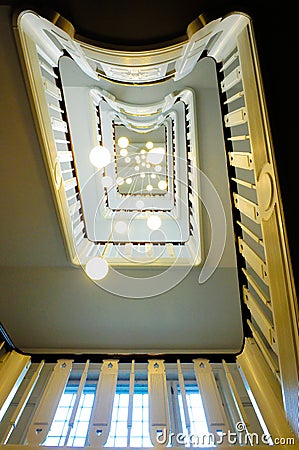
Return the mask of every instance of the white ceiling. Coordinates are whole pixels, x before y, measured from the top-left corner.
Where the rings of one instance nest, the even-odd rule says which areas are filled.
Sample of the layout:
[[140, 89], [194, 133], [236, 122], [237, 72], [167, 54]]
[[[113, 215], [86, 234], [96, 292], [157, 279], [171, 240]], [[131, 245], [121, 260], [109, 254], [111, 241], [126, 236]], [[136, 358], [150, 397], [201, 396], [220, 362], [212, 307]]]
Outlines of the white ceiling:
[[[68, 260], [37, 136], [14, 40], [8, 8], [0, 6], [0, 49], [2, 98], [0, 103], [1, 127], [0, 140], [1, 168], [0, 275], [0, 320], [16, 346], [27, 351], [62, 351], [141, 352], [238, 352], [242, 346], [243, 336], [231, 217], [219, 107], [214, 62], [208, 58], [201, 61], [195, 72], [171, 88], [181, 89], [187, 86], [196, 88], [200, 158], [200, 167], [216, 187], [227, 213], [227, 238], [225, 250], [219, 266], [210, 279], [200, 286], [197, 281], [200, 268], [195, 268], [174, 288], [156, 297], [137, 300], [116, 296], [102, 289], [89, 279], [81, 269], [72, 267]], [[154, 94], [142, 86], [137, 94], [133, 88], [124, 89], [117, 86], [115, 94], [124, 101], [151, 97], [151, 101], [162, 98], [165, 85], [158, 85]], [[207, 214], [203, 211], [204, 249], [206, 256], [210, 243], [210, 226]], [[125, 269], [128, 276], [152, 276], [155, 269], [145, 270]], [[75, 89], [78, 78], [69, 76], [69, 85]], [[109, 83], [103, 81], [103, 89], [109, 89]]]

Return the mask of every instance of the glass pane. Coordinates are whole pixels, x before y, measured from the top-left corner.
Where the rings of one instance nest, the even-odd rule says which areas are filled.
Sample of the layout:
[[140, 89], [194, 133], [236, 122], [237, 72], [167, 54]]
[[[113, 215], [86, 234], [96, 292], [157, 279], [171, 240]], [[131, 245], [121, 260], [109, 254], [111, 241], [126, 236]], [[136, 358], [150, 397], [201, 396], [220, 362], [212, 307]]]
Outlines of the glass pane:
[[63, 394], [59, 403], [59, 407], [69, 407], [71, 405], [74, 394]]
[[51, 427], [49, 434], [52, 436], [61, 436], [62, 434], [65, 422], [63, 421], [54, 421]]
[[128, 408], [124, 408], [123, 407], [119, 408], [118, 420], [121, 421], [127, 421], [128, 413]]
[[69, 408], [62, 407], [58, 407], [57, 411], [55, 415], [55, 420], [59, 421], [62, 420], [66, 420], [67, 415], [69, 411]]
[[134, 394], [134, 399], [133, 401], [134, 409], [138, 407], [142, 407], [143, 401], [143, 395], [141, 394]]
[[85, 437], [87, 433], [88, 429], [88, 422], [79, 422], [76, 431], [76, 435], [81, 437]]
[[127, 438], [125, 437], [117, 437], [116, 439], [115, 437], [115, 442], [114, 446], [117, 447], [126, 447], [127, 445]]
[[85, 444], [85, 438], [84, 438], [78, 437], [80, 438], [75, 438], [73, 442], [73, 446], [84, 446]]
[[[76, 395], [74, 392], [74, 386], [65, 389], [72, 389], [72, 393], [65, 392], [62, 396], [60, 402], [53, 420], [53, 422], [47, 438], [44, 443], [44, 445], [62, 446], [64, 444], [68, 429], [69, 421], [75, 401]], [[68, 445], [84, 446], [88, 429], [88, 425], [92, 408], [91, 407], [95, 393], [83, 393], [80, 400], [80, 401], [73, 428], [72, 427], [70, 438], [68, 441]]]
[[[109, 436], [106, 444], [104, 445], [107, 447], [111, 447], [120, 446], [127, 447], [127, 432], [128, 434], [127, 426], [128, 408], [129, 398], [129, 394], [125, 392], [116, 393], [114, 398], [112, 414], [110, 430]], [[129, 386], [126, 387], [129, 389]]]
[[131, 434], [131, 436], [142, 436], [143, 434], [143, 430], [142, 423], [140, 420], [139, 422], [135, 421], [133, 424]]
[[58, 446], [59, 444], [59, 437], [49, 437], [49, 439], [48, 437], [43, 445], [48, 446]]
[[151, 447], [153, 446], [149, 437], [145, 437], [143, 440], [143, 447]]
[[196, 445], [196, 441], [197, 439], [200, 445], [205, 447], [210, 446], [208, 440], [203, 441], [203, 436], [208, 436], [209, 433], [204, 410], [200, 394], [198, 390], [193, 387], [186, 386], [186, 398], [190, 423], [190, 430], [187, 430], [185, 416], [183, 408], [182, 396], [179, 392], [178, 396], [180, 412], [182, 421], [183, 433], [186, 438], [186, 447], [190, 447], [190, 436], [194, 435], [195, 441], [193, 439], [192, 442], [194, 447], [199, 445]]
[[119, 407], [123, 407], [127, 408], [129, 403], [129, 394], [122, 394], [120, 395], [119, 396]]
[[84, 402], [83, 401], [84, 408], [86, 407], [90, 407], [90, 409], [93, 405], [93, 403], [95, 395], [93, 394], [84, 394], [83, 398]]
[[131, 437], [130, 442], [130, 446], [133, 447], [141, 447], [143, 446], [142, 437]]
[[127, 422], [118, 422], [116, 428], [116, 437], [123, 436], [121, 437], [127, 436]]

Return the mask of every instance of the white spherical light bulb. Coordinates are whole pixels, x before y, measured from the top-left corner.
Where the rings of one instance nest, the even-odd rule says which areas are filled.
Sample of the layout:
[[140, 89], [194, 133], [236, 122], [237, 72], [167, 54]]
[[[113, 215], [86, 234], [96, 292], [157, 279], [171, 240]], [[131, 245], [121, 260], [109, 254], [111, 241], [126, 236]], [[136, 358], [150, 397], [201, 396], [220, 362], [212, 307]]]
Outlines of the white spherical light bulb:
[[124, 184], [124, 178], [122, 177], [118, 177], [116, 180], [116, 184], [119, 186], [123, 184]]
[[97, 168], [100, 169], [105, 167], [110, 163], [111, 159], [111, 155], [108, 149], [100, 145], [98, 145], [92, 149], [89, 155], [90, 162]]
[[142, 200], [138, 200], [136, 203], [136, 206], [138, 209], [142, 209], [144, 206], [144, 202]]
[[126, 233], [128, 226], [126, 222], [122, 221], [117, 221], [119, 222], [116, 222], [114, 226], [114, 230], [117, 232], [115, 233], [122, 234]]
[[112, 186], [113, 182], [113, 179], [111, 177], [107, 176], [103, 176], [102, 179], [102, 183], [103, 187], [104, 187], [108, 188]]
[[156, 230], [160, 228], [161, 224], [161, 220], [159, 216], [155, 215], [151, 215], [147, 220], [147, 226], [152, 230]]
[[121, 137], [118, 139], [118, 143], [119, 147], [124, 148], [128, 147], [129, 143], [129, 141], [127, 137], [123, 136], [124, 137]]
[[89, 277], [94, 280], [100, 280], [104, 278], [107, 274], [109, 270], [109, 266], [106, 260], [101, 257], [92, 257], [87, 263], [85, 267], [86, 272]]
[[165, 153], [165, 149], [162, 147], [158, 147], [150, 149], [147, 155], [147, 163], [149, 163], [155, 165], [160, 165], [163, 160]]
[[158, 188], [162, 190], [165, 190], [167, 187], [167, 182], [164, 180], [160, 180], [158, 183]]

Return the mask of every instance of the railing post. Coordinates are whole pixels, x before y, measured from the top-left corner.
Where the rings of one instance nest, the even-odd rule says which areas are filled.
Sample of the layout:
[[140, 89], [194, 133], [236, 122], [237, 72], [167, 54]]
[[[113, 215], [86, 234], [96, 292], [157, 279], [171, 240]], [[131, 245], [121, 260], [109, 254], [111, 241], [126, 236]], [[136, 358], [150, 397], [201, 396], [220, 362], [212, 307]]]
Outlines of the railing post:
[[64, 360], [62, 359], [57, 361], [44, 392], [38, 405], [28, 430], [27, 437], [27, 441], [29, 445], [40, 445], [46, 438], [54, 418], [56, 410], [67, 383], [72, 366], [73, 360]]
[[167, 391], [166, 376], [164, 362], [165, 361], [156, 359], [158, 360], [149, 360], [148, 371], [148, 382], [149, 404], [149, 428], [151, 441], [154, 446], [161, 445], [166, 446], [168, 442], [170, 428], [169, 415]]
[[11, 418], [10, 417], [9, 425], [0, 443], [1, 444], [6, 444], [11, 434], [16, 427], [21, 416], [32, 392], [39, 378], [40, 374], [45, 362], [43, 359], [35, 371], [22, 396], [19, 403], [14, 412]]
[[65, 437], [64, 445], [66, 446], [72, 429], [74, 424], [79, 405], [85, 384], [88, 372], [90, 360], [87, 360], [81, 377], [78, 389], [76, 395], [75, 401], [69, 421], [68, 425], [68, 429], [67, 433]]
[[253, 338], [246, 338], [245, 346], [241, 354], [236, 358], [241, 370], [241, 375], [252, 401], [256, 403], [268, 430], [273, 439], [278, 438], [284, 438], [293, 437], [293, 433], [290, 426], [287, 421], [284, 410], [280, 386], [258, 347]]
[[31, 363], [31, 356], [23, 355], [13, 350], [6, 354], [0, 366], [0, 378], [1, 382], [0, 387], [0, 421], [1, 421], [21, 383], [27, 372]]
[[93, 447], [103, 446], [107, 441], [110, 429], [112, 412], [116, 388], [118, 372], [118, 360], [104, 360], [102, 365], [92, 412], [87, 437], [87, 444]]
[[130, 377], [129, 396], [128, 412], [127, 423], [127, 432], [128, 430], [127, 439], [127, 447], [130, 447], [130, 442], [132, 426], [133, 406], [134, 391], [135, 379], [135, 360], [132, 360], [131, 367]]
[[194, 359], [194, 369], [205, 413], [209, 432], [214, 436], [214, 442], [218, 442], [222, 440], [221, 436], [224, 436], [223, 442], [226, 442], [229, 426], [220, 395], [212, 369], [208, 359]]

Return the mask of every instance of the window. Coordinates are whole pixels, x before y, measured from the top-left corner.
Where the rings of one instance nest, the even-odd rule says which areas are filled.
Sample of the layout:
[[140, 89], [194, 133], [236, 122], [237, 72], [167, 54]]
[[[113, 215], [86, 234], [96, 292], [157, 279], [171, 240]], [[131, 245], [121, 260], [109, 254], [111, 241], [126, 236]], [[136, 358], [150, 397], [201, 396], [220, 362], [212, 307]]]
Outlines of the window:
[[91, 387], [83, 391], [80, 400], [74, 422], [72, 427], [70, 420], [76, 397], [77, 387], [67, 387], [60, 401], [51, 427], [46, 440], [44, 441], [43, 445], [48, 446], [62, 446], [66, 445], [71, 446], [84, 446], [88, 429], [89, 422], [93, 403], [95, 394], [95, 387]]
[[133, 447], [151, 447], [152, 445], [149, 435], [149, 400], [147, 392], [141, 392], [134, 394], [133, 407], [133, 415], [131, 435], [130, 446]]
[[[105, 447], [153, 447], [150, 439], [149, 426], [149, 397], [146, 383], [135, 384], [131, 417], [129, 421], [129, 385], [126, 381], [117, 385], [113, 406], [110, 431]], [[51, 427], [43, 446], [72, 446], [81, 447], [85, 445], [92, 408], [95, 397], [96, 385], [86, 385], [79, 402], [77, 410], [73, 412], [78, 386], [68, 385], [60, 401]], [[190, 427], [188, 427], [183, 407], [182, 395], [178, 385], [177, 394], [177, 399], [172, 406], [177, 409], [175, 416], [181, 418], [180, 423], [176, 427], [184, 436], [185, 447], [198, 446], [195, 439], [199, 439], [198, 444], [202, 444], [207, 447], [211, 445], [208, 439], [209, 433], [201, 397], [197, 386], [193, 383], [186, 385], [186, 397]], [[176, 435], [169, 442], [167, 446], [177, 446]], [[208, 437], [203, 439], [203, 435]]]
[[128, 412], [129, 400], [129, 393], [116, 393], [115, 395], [112, 414], [110, 431], [108, 439], [106, 445], [108, 447], [127, 447], [127, 434], [128, 436], [127, 427]]
[[211, 443], [209, 441], [209, 432], [204, 410], [202, 401], [200, 393], [196, 386], [186, 386], [186, 398], [188, 410], [189, 419], [190, 423], [190, 429], [187, 428], [186, 419], [184, 412], [182, 396], [178, 387], [178, 398], [183, 431], [183, 435], [186, 436], [185, 445], [189, 448], [191, 443], [194, 446], [211, 446]]
[[134, 447], [152, 447], [149, 435], [149, 420], [148, 397], [147, 387], [144, 385], [137, 385], [134, 390], [132, 416], [131, 426], [128, 427], [129, 394], [129, 385], [117, 387], [114, 402], [111, 423], [110, 433], [105, 447], [123, 447], [127, 446]]

